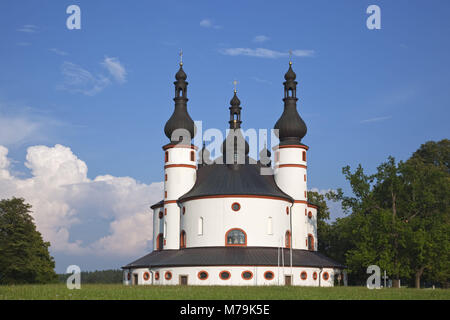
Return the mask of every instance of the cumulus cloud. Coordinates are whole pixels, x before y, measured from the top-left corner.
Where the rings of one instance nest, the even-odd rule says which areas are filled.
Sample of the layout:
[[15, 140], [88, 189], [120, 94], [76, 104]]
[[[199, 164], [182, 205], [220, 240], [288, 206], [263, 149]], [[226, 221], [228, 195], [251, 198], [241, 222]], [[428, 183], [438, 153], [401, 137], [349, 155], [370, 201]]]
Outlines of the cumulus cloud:
[[[237, 56], [241, 55], [253, 57], [268, 58], [276, 59], [277, 58], [290, 56], [288, 52], [284, 52], [263, 48], [258, 48], [254, 49], [250, 48], [226, 48], [220, 50], [221, 54], [232, 56]], [[309, 57], [314, 55], [314, 50], [293, 50], [292, 53], [294, 56], [303, 57]]]
[[22, 197], [33, 206], [32, 211], [38, 230], [42, 233], [45, 240], [51, 243], [51, 252], [56, 258], [58, 265], [58, 254], [73, 256], [74, 264], [79, 259], [90, 258], [94, 262], [98, 257], [121, 258], [136, 258], [150, 251], [149, 243], [152, 239], [152, 216], [149, 206], [162, 198], [163, 182], [148, 184], [141, 183], [130, 177], [116, 177], [109, 175], [104, 175], [91, 179], [87, 177], [88, 168], [85, 162], [78, 158], [70, 148], [58, 144], [53, 147], [39, 145], [28, 148], [25, 165], [31, 172], [31, 178], [21, 178], [14, 176], [11, 170], [11, 160], [7, 157], [9, 149], [0, 145], [0, 199], [15, 197]]
[[103, 60], [102, 65], [106, 68], [116, 81], [122, 83], [126, 81], [126, 71], [125, 69], [118, 59], [119, 58], [115, 58], [105, 57], [104, 62]]

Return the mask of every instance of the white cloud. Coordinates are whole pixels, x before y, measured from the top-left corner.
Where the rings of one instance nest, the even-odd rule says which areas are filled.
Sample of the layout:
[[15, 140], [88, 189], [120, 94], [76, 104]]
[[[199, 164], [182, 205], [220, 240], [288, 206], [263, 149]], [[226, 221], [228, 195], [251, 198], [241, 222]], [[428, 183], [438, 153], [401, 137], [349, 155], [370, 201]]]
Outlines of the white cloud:
[[365, 123], [378, 122], [390, 119], [393, 117], [391, 116], [387, 116], [383, 117], [380, 117], [372, 118], [360, 121], [360, 123]]
[[38, 27], [34, 25], [25, 25], [16, 30], [20, 32], [30, 33], [34, 33], [38, 31]]
[[223, 27], [215, 24], [214, 24], [212, 20], [210, 19], [204, 19], [200, 21], [200, 26], [206, 28], [210, 28], [219, 29]]
[[56, 48], [50, 48], [49, 50], [53, 52], [58, 55], [64, 56], [68, 55], [68, 53], [64, 51], [60, 50]]
[[257, 35], [259, 36], [255, 36], [253, 40], [253, 42], [261, 43], [266, 41], [270, 40], [270, 38], [264, 35]]
[[148, 184], [141, 183], [130, 177], [116, 177], [109, 175], [99, 176], [92, 180], [87, 177], [88, 166], [74, 154], [70, 148], [60, 145], [49, 147], [40, 145], [28, 148], [25, 165], [31, 172], [31, 178], [20, 178], [12, 174], [7, 148], [0, 146], [0, 199], [15, 197], [22, 197], [32, 205], [32, 215], [43, 238], [51, 243], [51, 252], [55, 257], [58, 264], [58, 254], [73, 256], [74, 263], [79, 259], [90, 259], [93, 265], [98, 257], [123, 258], [136, 258], [150, 251], [148, 245], [152, 238], [152, 216], [149, 206], [162, 198], [163, 182]]
[[8, 146], [11, 145], [16, 145], [22, 143], [28, 139], [36, 136], [41, 128], [41, 124], [27, 117], [21, 116], [14, 116], [4, 115], [0, 113], [0, 144]]
[[90, 96], [92, 96], [100, 92], [110, 84], [110, 79], [102, 75], [95, 76], [90, 72], [73, 63], [65, 61], [62, 65], [61, 70], [64, 77], [64, 83], [58, 88], [67, 90], [71, 92], [80, 93]]
[[[271, 58], [273, 59], [290, 56], [288, 52], [275, 51], [270, 49], [260, 48], [253, 49], [249, 48], [228, 48], [226, 49], [221, 49], [220, 52], [225, 55], [236, 56], [242, 55], [247, 56], [265, 58]], [[291, 53], [295, 56], [302, 57], [309, 57], [314, 55], [314, 50], [295, 50]]]
[[126, 75], [127, 73], [125, 69], [118, 59], [116, 58], [105, 57], [104, 62], [103, 60], [102, 65], [106, 68], [116, 81], [123, 83], [126, 81]]

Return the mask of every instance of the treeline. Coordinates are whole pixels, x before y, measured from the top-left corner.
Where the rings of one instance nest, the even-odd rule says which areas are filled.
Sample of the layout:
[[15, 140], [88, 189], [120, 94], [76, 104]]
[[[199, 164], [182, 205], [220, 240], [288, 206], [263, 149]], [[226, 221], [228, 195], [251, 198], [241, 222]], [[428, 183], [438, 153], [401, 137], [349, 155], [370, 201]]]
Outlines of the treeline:
[[[366, 174], [360, 164], [353, 172], [349, 166], [343, 168], [343, 173], [351, 188], [353, 195], [345, 195], [341, 189], [323, 195], [313, 192], [309, 192], [309, 199], [319, 205], [318, 228], [319, 251], [346, 265], [349, 278], [349, 284], [364, 285], [368, 276], [366, 272], [368, 265], [378, 265], [381, 269], [386, 271], [394, 286], [405, 285], [419, 287], [424, 284], [448, 287], [450, 275], [450, 212], [449, 208], [450, 194], [450, 140], [446, 139], [437, 142], [428, 142], [422, 145], [408, 160], [397, 162], [392, 156], [379, 166], [374, 174]], [[330, 218], [326, 200], [339, 201], [347, 215], [330, 224], [326, 220]]]
[[[82, 271], [81, 274], [81, 284], [115, 284], [122, 283], [123, 277], [123, 270], [103, 270], [97, 271], [88, 272]], [[59, 281], [65, 283], [71, 274], [58, 274]]]

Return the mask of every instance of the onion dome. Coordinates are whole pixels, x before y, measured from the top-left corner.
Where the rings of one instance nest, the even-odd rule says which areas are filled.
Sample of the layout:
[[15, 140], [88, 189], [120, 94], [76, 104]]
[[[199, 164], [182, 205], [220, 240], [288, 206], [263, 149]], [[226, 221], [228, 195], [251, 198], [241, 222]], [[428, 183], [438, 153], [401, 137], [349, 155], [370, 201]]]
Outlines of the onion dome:
[[174, 82], [175, 88], [175, 96], [173, 100], [175, 101], [175, 108], [173, 114], [166, 123], [164, 129], [166, 136], [170, 139], [171, 143], [178, 143], [191, 144], [191, 139], [194, 138], [196, 131], [195, 125], [188, 113], [187, 108], [187, 88], [188, 82], [184, 81], [187, 79], [186, 73], [182, 70], [182, 61], [180, 67], [175, 77], [176, 81]]
[[260, 152], [259, 155], [260, 163], [267, 166], [271, 166], [271, 153], [267, 148], [267, 146], [265, 142], [264, 147]]
[[291, 62], [289, 65], [289, 69], [285, 75], [286, 81], [283, 83], [284, 87], [284, 110], [281, 116], [273, 128], [279, 130], [277, 135], [280, 140], [280, 145], [297, 144], [301, 144], [301, 139], [307, 134], [307, 128], [305, 123], [298, 113], [297, 110], [297, 104], [296, 89], [297, 83], [295, 80], [296, 76], [292, 68]]
[[[222, 144], [221, 150], [222, 150], [223, 159], [224, 163], [229, 164], [236, 164], [245, 163], [245, 160], [249, 152], [249, 145], [243, 136], [241, 130], [241, 109], [240, 102], [235, 89], [234, 95], [230, 102], [231, 105], [229, 109], [230, 111], [230, 129], [226, 138]], [[227, 151], [232, 151], [228, 154], [227, 156]]]

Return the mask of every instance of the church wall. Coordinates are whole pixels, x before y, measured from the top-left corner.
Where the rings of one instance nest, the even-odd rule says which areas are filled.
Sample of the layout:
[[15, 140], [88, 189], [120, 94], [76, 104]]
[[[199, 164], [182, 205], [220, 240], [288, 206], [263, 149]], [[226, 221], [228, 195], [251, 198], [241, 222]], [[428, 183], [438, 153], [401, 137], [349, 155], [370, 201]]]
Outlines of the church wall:
[[[237, 198], [208, 198], [192, 200], [184, 202], [185, 213], [181, 215], [181, 230], [186, 231], [186, 247], [192, 247], [215, 246], [225, 246], [225, 237], [228, 230], [236, 228], [241, 229], [247, 234], [247, 246], [262, 246], [275, 247], [284, 246], [285, 236], [286, 231], [290, 230], [290, 218], [286, 211], [291, 206], [290, 202], [284, 200], [261, 198]], [[199, 219], [203, 217], [203, 233], [199, 235]], [[241, 208], [237, 211], [233, 211], [232, 206], [233, 203], [239, 203]], [[271, 219], [271, 224], [269, 221], [269, 216]]]

